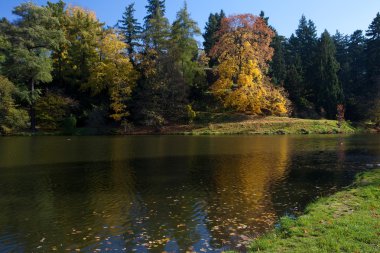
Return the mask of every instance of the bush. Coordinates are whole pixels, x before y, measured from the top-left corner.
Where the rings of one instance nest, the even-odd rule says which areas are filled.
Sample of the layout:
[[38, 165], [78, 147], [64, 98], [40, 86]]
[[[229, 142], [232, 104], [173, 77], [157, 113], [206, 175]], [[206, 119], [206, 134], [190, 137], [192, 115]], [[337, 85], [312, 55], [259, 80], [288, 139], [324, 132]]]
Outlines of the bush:
[[71, 115], [70, 117], [66, 118], [63, 122], [63, 133], [66, 134], [71, 134], [75, 133], [77, 122], [76, 118], [75, 117]]
[[187, 109], [188, 119], [190, 124], [193, 123], [193, 122], [195, 119], [197, 115], [195, 111], [193, 109], [191, 105], [187, 105], [186, 107]]
[[37, 100], [35, 110], [36, 108], [36, 119], [39, 126], [45, 129], [50, 130], [55, 130], [62, 125], [65, 119], [69, 116], [72, 109], [76, 106], [76, 102], [70, 98], [62, 96], [58, 94], [50, 92], [47, 92], [46, 94]]
[[5, 135], [11, 134], [14, 131], [22, 129], [27, 127], [27, 123], [29, 119], [28, 114], [26, 110], [20, 108], [15, 104], [14, 97], [17, 92], [16, 86], [6, 78], [0, 75], [0, 134]]
[[148, 112], [144, 113], [145, 115], [145, 122], [144, 122], [146, 126], [150, 126], [154, 127], [156, 131], [160, 131], [164, 124], [165, 124], [165, 120], [164, 117], [157, 113], [153, 111], [147, 111]]
[[105, 126], [106, 124], [106, 118], [108, 117], [108, 113], [106, 109], [102, 106], [93, 106], [93, 108], [91, 111], [87, 112], [86, 113], [87, 118], [86, 125], [91, 128], [101, 128]]

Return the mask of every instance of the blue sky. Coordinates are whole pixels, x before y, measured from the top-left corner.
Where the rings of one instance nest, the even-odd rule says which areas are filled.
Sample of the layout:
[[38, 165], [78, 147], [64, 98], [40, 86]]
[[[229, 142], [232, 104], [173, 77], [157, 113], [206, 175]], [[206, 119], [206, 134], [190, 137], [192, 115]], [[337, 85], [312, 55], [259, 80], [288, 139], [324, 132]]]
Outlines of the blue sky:
[[[187, 0], [188, 6], [193, 18], [197, 21], [202, 30], [204, 27], [210, 12], [218, 12], [221, 8], [228, 14], [250, 13], [258, 15], [261, 10], [265, 10], [266, 16], [270, 17], [270, 24], [276, 28], [279, 33], [286, 36], [290, 36], [296, 29], [300, 18], [302, 14], [315, 22], [319, 34], [326, 28], [331, 34], [338, 30], [345, 34], [349, 34], [358, 29], [366, 30], [373, 19], [380, 10], [380, 0]], [[146, 0], [66, 0], [67, 3], [84, 7], [95, 11], [99, 19], [109, 25], [114, 25], [121, 16], [125, 6], [132, 2], [136, 2], [136, 15], [138, 19], [142, 20], [145, 14], [145, 10]], [[13, 7], [27, 0], [0, 0], [0, 17], [12, 18], [11, 12]], [[167, 16], [171, 22], [175, 17], [176, 12], [183, 6], [183, 0], [166, 0], [167, 12]], [[46, 0], [33, 0], [37, 4], [46, 4]]]

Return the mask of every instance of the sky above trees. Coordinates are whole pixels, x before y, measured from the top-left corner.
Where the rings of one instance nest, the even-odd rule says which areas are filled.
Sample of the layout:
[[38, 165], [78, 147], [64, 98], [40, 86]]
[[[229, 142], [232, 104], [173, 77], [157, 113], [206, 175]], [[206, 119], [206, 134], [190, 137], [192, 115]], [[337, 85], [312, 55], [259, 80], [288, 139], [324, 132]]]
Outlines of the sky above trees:
[[[266, 16], [270, 16], [270, 24], [277, 29], [279, 33], [286, 36], [290, 36], [296, 29], [300, 18], [302, 14], [314, 21], [320, 34], [326, 29], [333, 34], [337, 30], [345, 34], [350, 34], [357, 29], [366, 30], [376, 13], [380, 11], [380, 1], [370, 0], [310, 0], [306, 1], [302, 0], [233, 0], [187, 0], [189, 10], [193, 19], [197, 21], [202, 30], [204, 27], [210, 12], [217, 12], [223, 9], [227, 15], [242, 13], [250, 13], [258, 15], [261, 10], [265, 11]], [[108, 1], [100, 0], [67, 0], [66, 2], [73, 5], [78, 5], [95, 11], [100, 20], [111, 26], [115, 24], [122, 14], [126, 5], [136, 1], [136, 16], [141, 22], [145, 14], [145, 6], [148, 0], [112, 0]], [[0, 17], [5, 17], [9, 19], [13, 19], [11, 12], [13, 8], [27, 0], [1, 0], [0, 7]], [[176, 12], [183, 6], [183, 1], [179, 0], [166, 0], [167, 16], [171, 22], [175, 19]], [[33, 0], [34, 3], [41, 5], [45, 4], [47, 0]]]

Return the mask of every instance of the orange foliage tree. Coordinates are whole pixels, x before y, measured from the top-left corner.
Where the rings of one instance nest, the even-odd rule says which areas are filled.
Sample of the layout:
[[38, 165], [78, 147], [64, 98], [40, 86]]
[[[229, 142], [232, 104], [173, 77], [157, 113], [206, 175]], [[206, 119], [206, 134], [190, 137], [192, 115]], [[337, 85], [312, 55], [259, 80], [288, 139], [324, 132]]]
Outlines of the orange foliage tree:
[[272, 58], [274, 49], [270, 46], [274, 33], [267, 25], [263, 19], [250, 14], [244, 14], [231, 16], [222, 20], [221, 27], [218, 33], [219, 40], [211, 50], [210, 55], [214, 58], [218, 59], [219, 65], [215, 68], [218, 78], [211, 88], [214, 95], [223, 101], [224, 106], [234, 108], [238, 111], [251, 113], [259, 115], [266, 114], [274, 114], [279, 115], [288, 113], [288, 101], [281, 90], [272, 86], [265, 74], [268, 72], [268, 63]]

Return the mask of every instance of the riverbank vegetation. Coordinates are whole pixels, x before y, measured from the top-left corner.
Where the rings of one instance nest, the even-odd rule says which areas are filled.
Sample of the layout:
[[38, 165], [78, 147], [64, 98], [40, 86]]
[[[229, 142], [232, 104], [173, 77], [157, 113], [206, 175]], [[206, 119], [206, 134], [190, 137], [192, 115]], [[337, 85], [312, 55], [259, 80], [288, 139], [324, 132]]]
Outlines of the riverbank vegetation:
[[[280, 35], [269, 23], [269, 19], [263, 12], [259, 15], [245, 14], [226, 16], [224, 12], [210, 14], [203, 36], [204, 41], [202, 46], [196, 39], [201, 33], [196, 21], [192, 19], [185, 2], [171, 25], [165, 15], [165, 0], [149, 0], [146, 9], [146, 15], [141, 25], [135, 17], [134, 4], [128, 5], [118, 23], [111, 27], [99, 21], [95, 13], [78, 6], [68, 6], [62, 1], [55, 3], [47, 2], [46, 6], [38, 6], [30, 2], [19, 5], [12, 12], [17, 18], [11, 21], [4, 18], [0, 21], [0, 132], [4, 135], [22, 132], [29, 128], [31, 132], [61, 131], [66, 134], [79, 133], [78, 129], [96, 129], [96, 133], [119, 132], [139, 132], [139, 129], [152, 128], [157, 133], [162, 132], [174, 125], [184, 127], [187, 133], [218, 133], [212, 128], [220, 128], [223, 133], [294, 133], [347, 132], [351, 129], [343, 120], [368, 122], [373, 128], [379, 128], [380, 102], [380, 13], [376, 16], [366, 32], [356, 31], [351, 35], [336, 34], [331, 36], [326, 30], [319, 38], [314, 23], [303, 16], [295, 33], [289, 38]], [[260, 130], [261, 119], [253, 124], [250, 120], [232, 124], [227, 120], [223, 126], [213, 125], [212, 121], [201, 123], [207, 125], [206, 129], [200, 124], [195, 131], [193, 125], [203, 120], [202, 115], [227, 113], [233, 115], [237, 113], [259, 117], [275, 116], [310, 119], [322, 119], [320, 123], [310, 120], [292, 120], [285, 118], [271, 130]], [[303, 122], [298, 129], [288, 125], [293, 122]]]
[[286, 217], [282, 218], [278, 226], [274, 232], [270, 233], [265, 236], [254, 241], [250, 247], [250, 252], [293, 252], [291, 253], [303, 252], [380, 252], [380, 246], [379, 240], [380, 228], [380, 170], [376, 170], [359, 175], [354, 185], [348, 189], [326, 198], [321, 199], [308, 207], [305, 214], [298, 218]]

